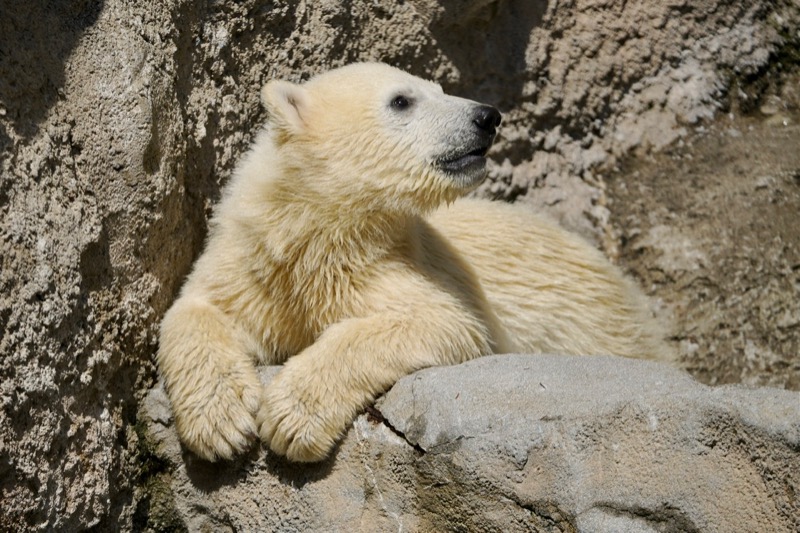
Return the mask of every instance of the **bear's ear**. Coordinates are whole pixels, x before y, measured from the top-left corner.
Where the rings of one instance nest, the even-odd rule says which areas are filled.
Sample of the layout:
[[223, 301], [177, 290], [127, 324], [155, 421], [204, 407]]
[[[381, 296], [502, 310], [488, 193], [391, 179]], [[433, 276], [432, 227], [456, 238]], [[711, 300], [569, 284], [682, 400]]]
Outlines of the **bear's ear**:
[[302, 86], [289, 82], [280, 80], [274, 80], [267, 83], [261, 91], [262, 100], [269, 114], [269, 120], [277, 125], [286, 126], [290, 131], [299, 132], [306, 128], [306, 116], [308, 112], [308, 93]]

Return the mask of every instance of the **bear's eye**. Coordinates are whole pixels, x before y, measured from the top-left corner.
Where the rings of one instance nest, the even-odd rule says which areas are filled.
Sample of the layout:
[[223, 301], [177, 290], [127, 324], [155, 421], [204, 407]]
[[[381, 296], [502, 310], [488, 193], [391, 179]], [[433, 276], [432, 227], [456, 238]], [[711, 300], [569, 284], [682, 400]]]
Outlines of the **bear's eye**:
[[403, 95], [396, 95], [392, 100], [390, 104], [391, 107], [396, 110], [404, 110], [411, 106], [411, 100], [407, 97]]

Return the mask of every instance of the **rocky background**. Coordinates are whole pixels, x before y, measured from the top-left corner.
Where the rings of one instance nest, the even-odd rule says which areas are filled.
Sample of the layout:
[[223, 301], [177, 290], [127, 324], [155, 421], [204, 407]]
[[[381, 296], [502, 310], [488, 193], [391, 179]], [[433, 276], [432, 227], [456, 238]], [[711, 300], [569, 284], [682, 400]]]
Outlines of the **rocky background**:
[[[528, 203], [588, 237], [633, 274], [654, 297], [655, 311], [668, 321], [684, 367], [706, 384], [741, 383], [800, 389], [800, 131], [799, 122], [800, 4], [795, 0], [728, 2], [721, 0], [565, 0], [185, 1], [148, 2], [76, 0], [69, 2], [0, 0], [0, 489], [0, 530], [160, 530], [187, 526], [183, 514], [156, 515], [155, 506], [173, 499], [169, 481], [184, 459], [153, 436], [155, 415], [139, 408], [157, 377], [152, 363], [158, 323], [202, 246], [208, 217], [236, 161], [264, 119], [257, 91], [271, 77], [302, 81], [317, 72], [357, 60], [382, 60], [441, 83], [447, 91], [495, 104], [505, 115], [490, 174], [479, 195]], [[736, 407], [726, 436], [742, 427], [762, 429], [749, 452], [757, 477], [786, 517], [797, 511], [800, 482], [789, 467], [797, 462], [797, 436], [774, 428], [795, 417], [796, 393], [778, 392], [764, 415], [744, 417]], [[550, 512], [554, 531], [581, 525], [567, 513]], [[273, 481], [305, 475], [281, 464], [269, 470]], [[757, 462], [754, 455], [774, 453], [787, 458], [777, 466]], [[785, 520], [775, 527], [796, 527]]]

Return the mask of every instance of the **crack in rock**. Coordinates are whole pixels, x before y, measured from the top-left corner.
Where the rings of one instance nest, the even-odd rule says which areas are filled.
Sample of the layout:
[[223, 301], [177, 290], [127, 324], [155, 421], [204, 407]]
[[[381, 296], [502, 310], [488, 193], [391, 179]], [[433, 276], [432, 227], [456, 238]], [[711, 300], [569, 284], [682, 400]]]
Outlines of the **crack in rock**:
[[398, 429], [384, 416], [382, 412], [374, 406], [369, 406], [365, 409], [368, 419], [372, 422], [382, 424], [388, 428], [391, 431], [402, 439], [421, 455], [423, 455], [428, 452], [417, 443], [412, 442], [403, 432]]

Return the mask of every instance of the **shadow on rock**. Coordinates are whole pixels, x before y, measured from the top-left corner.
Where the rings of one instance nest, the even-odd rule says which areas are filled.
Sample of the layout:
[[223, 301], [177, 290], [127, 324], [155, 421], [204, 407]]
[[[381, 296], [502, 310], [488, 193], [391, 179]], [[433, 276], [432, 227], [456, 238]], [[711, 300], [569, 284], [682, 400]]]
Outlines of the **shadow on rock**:
[[338, 447], [323, 461], [316, 463], [298, 463], [289, 461], [285, 458], [269, 453], [262, 459], [266, 464], [266, 470], [283, 484], [289, 485], [298, 489], [303, 487], [307, 484], [322, 480], [328, 477], [331, 473], [337, 457]]
[[200, 458], [181, 445], [182, 457], [188, 478], [195, 487], [204, 492], [213, 492], [227, 486], [234, 486], [244, 481], [256, 471], [263, 469], [283, 484], [299, 489], [309, 483], [321, 480], [330, 475], [336, 460], [336, 449], [327, 460], [316, 463], [295, 463], [273, 453], [266, 451], [261, 447], [255, 447], [250, 451], [229, 461], [211, 462]]
[[246, 479], [251, 469], [251, 464], [257, 461], [259, 457], [259, 451], [255, 449], [230, 461], [211, 462], [200, 458], [190, 451], [181, 446], [183, 462], [189, 479], [194, 486], [205, 492], [213, 492], [225, 486], [234, 485]]
[[[3, 115], [14, 124], [14, 128], [20, 136], [30, 137], [36, 133], [39, 123], [58, 99], [65, 80], [64, 73], [66, 61], [86, 29], [96, 23], [105, 2], [88, 0], [69, 2], [55, 2], [40, 0], [32, 0], [24, 2], [4, 2], [2, 10], [3, 16], [0, 22], [0, 51], [0, 100], [6, 109]], [[1, 146], [7, 142], [4, 126], [0, 123]]]

